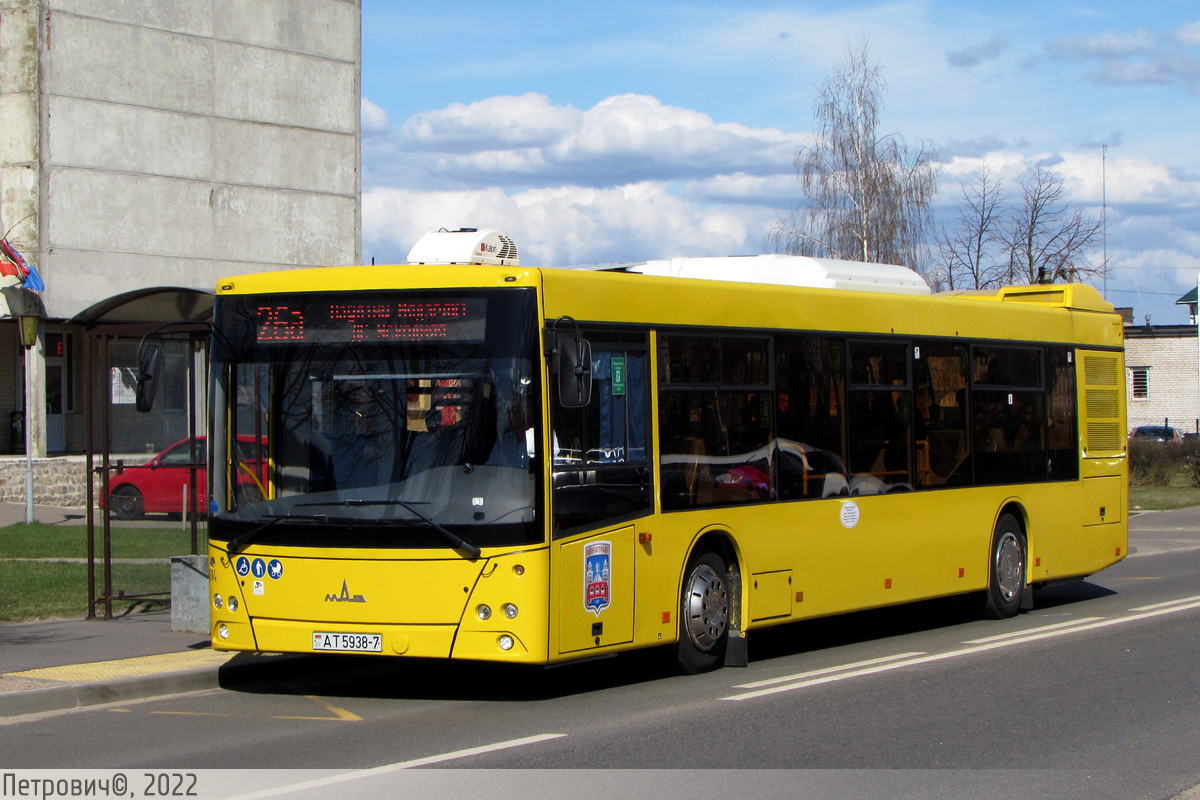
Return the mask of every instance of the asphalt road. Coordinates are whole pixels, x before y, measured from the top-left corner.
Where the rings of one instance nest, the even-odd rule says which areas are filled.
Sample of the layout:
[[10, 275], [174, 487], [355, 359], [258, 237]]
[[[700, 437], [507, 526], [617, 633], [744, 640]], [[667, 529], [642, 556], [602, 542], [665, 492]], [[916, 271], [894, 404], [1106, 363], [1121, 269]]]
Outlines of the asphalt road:
[[[749, 667], [690, 677], [669, 676], [651, 652], [545, 671], [352, 658], [338, 671], [241, 687], [57, 714], [0, 725], [3, 766], [38, 768], [219, 769], [265, 767], [290, 770], [275, 775], [276, 782], [327, 781], [288, 796], [389, 796], [415, 779], [455, 794], [488, 795], [524, 775], [519, 791], [555, 791], [592, 783], [607, 796], [644, 796], [971, 797], [995, 793], [1072, 798], [1170, 798], [1200, 782], [1200, 535], [1192, 521], [1146, 515], [1134, 519], [1133, 556], [1089, 580], [1039, 591], [1035, 610], [1003, 622], [976, 620], [964, 603], [940, 601], [787, 626], [751, 635]], [[401, 767], [454, 767], [438, 777], [397, 777]], [[502, 773], [459, 770], [599, 770], [595, 772]]]

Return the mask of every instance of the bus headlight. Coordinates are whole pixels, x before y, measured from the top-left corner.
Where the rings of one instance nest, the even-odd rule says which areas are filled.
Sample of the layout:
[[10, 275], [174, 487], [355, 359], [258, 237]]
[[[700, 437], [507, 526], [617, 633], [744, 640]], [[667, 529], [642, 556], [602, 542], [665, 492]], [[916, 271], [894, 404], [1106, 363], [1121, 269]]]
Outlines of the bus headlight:
[[514, 645], [514, 641], [512, 636], [506, 634], [500, 636], [498, 640], [498, 645], [502, 651], [508, 651], [512, 649]]
[[229, 630], [226, 624], [222, 623], [218, 627], [218, 636], [223, 640], [228, 638], [229, 634]]
[[485, 621], [491, 618], [492, 612], [491, 608], [487, 604], [482, 604], [477, 607], [476, 612], [479, 619]]
[[231, 596], [228, 601], [228, 607], [229, 611], [234, 612], [238, 610], [239, 606], [239, 602], [235, 596]]
[[215, 594], [213, 600], [213, 604], [216, 609], [221, 609], [224, 604], [223, 597], [219, 594]]
[[515, 604], [510, 603], [506, 603], [502, 608], [505, 615], [508, 619], [512, 619], [516, 618], [519, 612]]

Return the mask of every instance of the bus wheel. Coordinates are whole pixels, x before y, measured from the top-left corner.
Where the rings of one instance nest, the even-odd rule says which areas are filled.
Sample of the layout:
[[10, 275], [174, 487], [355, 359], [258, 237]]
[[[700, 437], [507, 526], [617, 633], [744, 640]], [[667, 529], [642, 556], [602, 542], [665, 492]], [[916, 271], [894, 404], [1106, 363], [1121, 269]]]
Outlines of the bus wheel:
[[692, 674], [713, 670], [722, 665], [728, 640], [731, 601], [728, 574], [722, 559], [714, 553], [706, 552], [692, 557], [688, 565], [682, 591], [680, 614], [680, 633], [676, 653], [676, 665], [681, 672]]
[[1020, 608], [1025, 579], [1025, 536], [1017, 519], [1011, 514], [1005, 513], [999, 519], [993, 537], [989, 561], [989, 583], [983, 600], [982, 609], [984, 616], [994, 619], [1002, 619], [1015, 616]]

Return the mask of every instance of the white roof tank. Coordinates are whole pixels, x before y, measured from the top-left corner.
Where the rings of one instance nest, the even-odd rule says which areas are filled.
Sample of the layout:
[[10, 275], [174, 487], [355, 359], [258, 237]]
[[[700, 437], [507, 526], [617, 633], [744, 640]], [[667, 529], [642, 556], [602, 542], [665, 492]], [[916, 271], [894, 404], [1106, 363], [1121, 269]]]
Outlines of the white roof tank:
[[708, 257], [679, 257], [666, 260], [654, 260], [627, 267], [628, 271], [651, 275], [778, 285], [908, 294], [930, 294], [930, 288], [919, 274], [908, 268], [896, 265], [777, 254], [748, 256]]
[[464, 264], [506, 266], [520, 266], [518, 248], [513, 240], [498, 229], [490, 228], [481, 229], [463, 228], [453, 231], [442, 228], [425, 234], [411, 249], [407, 258], [408, 264]]

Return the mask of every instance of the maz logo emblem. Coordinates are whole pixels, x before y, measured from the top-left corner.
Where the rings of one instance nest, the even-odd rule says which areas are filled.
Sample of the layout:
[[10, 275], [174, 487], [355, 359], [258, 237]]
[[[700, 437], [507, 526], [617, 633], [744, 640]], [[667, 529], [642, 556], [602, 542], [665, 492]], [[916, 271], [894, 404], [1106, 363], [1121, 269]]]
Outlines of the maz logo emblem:
[[346, 602], [365, 603], [367, 602], [364, 596], [360, 594], [350, 595], [345, 579], [339, 595], [329, 594], [325, 596], [325, 602]]

